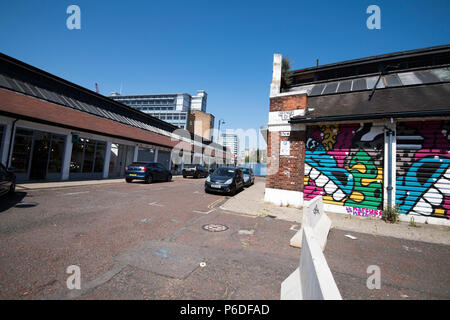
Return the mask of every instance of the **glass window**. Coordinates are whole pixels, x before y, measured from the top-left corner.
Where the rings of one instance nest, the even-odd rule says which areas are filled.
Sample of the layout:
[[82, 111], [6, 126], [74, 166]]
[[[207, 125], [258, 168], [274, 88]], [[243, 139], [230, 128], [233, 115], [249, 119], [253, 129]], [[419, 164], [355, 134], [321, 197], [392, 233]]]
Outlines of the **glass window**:
[[62, 136], [52, 135], [50, 150], [49, 162], [48, 167], [48, 173], [60, 173], [62, 168], [62, 164], [65, 146], [65, 138]]
[[4, 126], [0, 125], [0, 155], [4, 154], [2, 152], [3, 142], [3, 138]]
[[104, 163], [105, 151], [106, 147], [106, 143], [102, 142], [97, 142], [96, 148], [95, 161], [94, 168], [94, 172], [103, 172]]
[[87, 140], [85, 144], [84, 157], [82, 172], [85, 173], [90, 173], [93, 171], [93, 167], [95, 151], [95, 142], [90, 140]]
[[17, 128], [15, 134], [14, 145], [11, 162], [11, 166], [14, 168], [16, 173], [27, 173], [30, 159], [30, 155], [32, 142], [33, 131], [29, 130], [21, 129]]
[[75, 143], [73, 145], [71, 159], [70, 168], [70, 172], [73, 173], [77, 173], [81, 172], [83, 157], [84, 145], [84, 141], [79, 141], [81, 142]]

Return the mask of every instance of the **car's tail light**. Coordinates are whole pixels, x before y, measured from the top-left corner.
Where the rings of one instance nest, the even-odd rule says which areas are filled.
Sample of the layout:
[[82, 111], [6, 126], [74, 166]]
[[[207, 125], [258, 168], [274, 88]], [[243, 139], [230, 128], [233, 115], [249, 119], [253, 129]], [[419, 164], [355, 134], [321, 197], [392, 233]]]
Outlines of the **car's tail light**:
[[146, 172], [144, 171], [146, 171], [146, 167], [140, 167], [140, 171]]

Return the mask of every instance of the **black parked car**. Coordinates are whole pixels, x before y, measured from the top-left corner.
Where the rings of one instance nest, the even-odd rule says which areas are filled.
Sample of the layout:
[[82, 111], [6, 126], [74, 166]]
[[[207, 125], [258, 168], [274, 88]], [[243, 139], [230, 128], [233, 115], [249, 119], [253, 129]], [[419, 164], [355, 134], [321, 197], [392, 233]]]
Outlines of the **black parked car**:
[[9, 193], [14, 193], [15, 191], [16, 181], [16, 177], [14, 173], [12, 172], [12, 168], [8, 169], [2, 164], [0, 162], [0, 196]]
[[242, 168], [244, 179], [244, 186], [246, 187], [250, 186], [254, 184], [255, 177], [252, 169], [250, 168], [243, 167], [239, 167], [241, 170]]
[[155, 181], [171, 181], [172, 175], [170, 171], [165, 168], [162, 164], [158, 163], [134, 162], [125, 167], [125, 178], [126, 182], [130, 183], [134, 180], [144, 180], [146, 184]]
[[191, 176], [194, 178], [207, 177], [209, 174], [208, 170], [202, 166], [200, 165], [190, 164], [186, 164], [185, 166], [184, 164], [184, 168], [182, 171], [183, 178], [185, 178], [189, 176]]
[[206, 179], [205, 184], [205, 192], [218, 192], [227, 193], [233, 195], [239, 190], [242, 190], [244, 187], [244, 182], [243, 173], [240, 168], [232, 167], [219, 167]]

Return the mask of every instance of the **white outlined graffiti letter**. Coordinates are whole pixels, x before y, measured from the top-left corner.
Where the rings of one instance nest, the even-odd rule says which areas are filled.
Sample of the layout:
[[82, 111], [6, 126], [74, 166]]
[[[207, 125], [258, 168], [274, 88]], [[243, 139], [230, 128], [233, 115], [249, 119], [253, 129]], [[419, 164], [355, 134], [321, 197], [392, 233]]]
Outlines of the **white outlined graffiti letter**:
[[370, 265], [367, 269], [367, 274], [371, 274], [368, 278], [366, 282], [367, 287], [369, 290], [378, 289], [378, 291], [381, 287], [381, 272], [379, 266], [375, 265]]
[[367, 8], [366, 12], [367, 14], [371, 14], [367, 19], [366, 24], [368, 29], [370, 30], [377, 29], [381, 29], [381, 11], [378, 5], [371, 5]]
[[77, 29], [81, 29], [81, 11], [79, 6], [75, 5], [71, 5], [67, 7], [66, 13], [71, 15], [67, 18], [66, 23], [66, 25], [69, 30]]
[[66, 284], [68, 289], [71, 290], [75, 289], [80, 290], [81, 288], [81, 274], [80, 267], [76, 265], [70, 265], [72, 266], [68, 266], [66, 272], [67, 274], [71, 274], [67, 279]]

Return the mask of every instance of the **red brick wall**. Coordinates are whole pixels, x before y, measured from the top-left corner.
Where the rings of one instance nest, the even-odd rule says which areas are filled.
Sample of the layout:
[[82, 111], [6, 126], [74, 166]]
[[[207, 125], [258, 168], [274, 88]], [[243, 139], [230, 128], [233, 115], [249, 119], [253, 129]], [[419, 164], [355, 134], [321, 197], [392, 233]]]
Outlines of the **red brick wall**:
[[307, 105], [307, 95], [305, 94], [302, 94], [298, 95], [292, 95], [288, 96], [276, 97], [270, 99], [270, 111], [290, 111], [300, 109], [306, 109]]
[[[268, 138], [267, 152], [268, 158], [266, 182], [266, 188], [280, 189], [303, 192], [304, 182], [304, 165], [305, 143], [305, 131], [291, 131], [289, 137], [281, 137], [281, 132], [272, 132], [268, 131]], [[298, 95], [271, 98], [270, 103], [270, 111], [290, 111], [298, 109], [305, 109], [307, 104], [307, 96], [304, 94]], [[290, 141], [290, 156], [280, 156], [280, 141]]]

